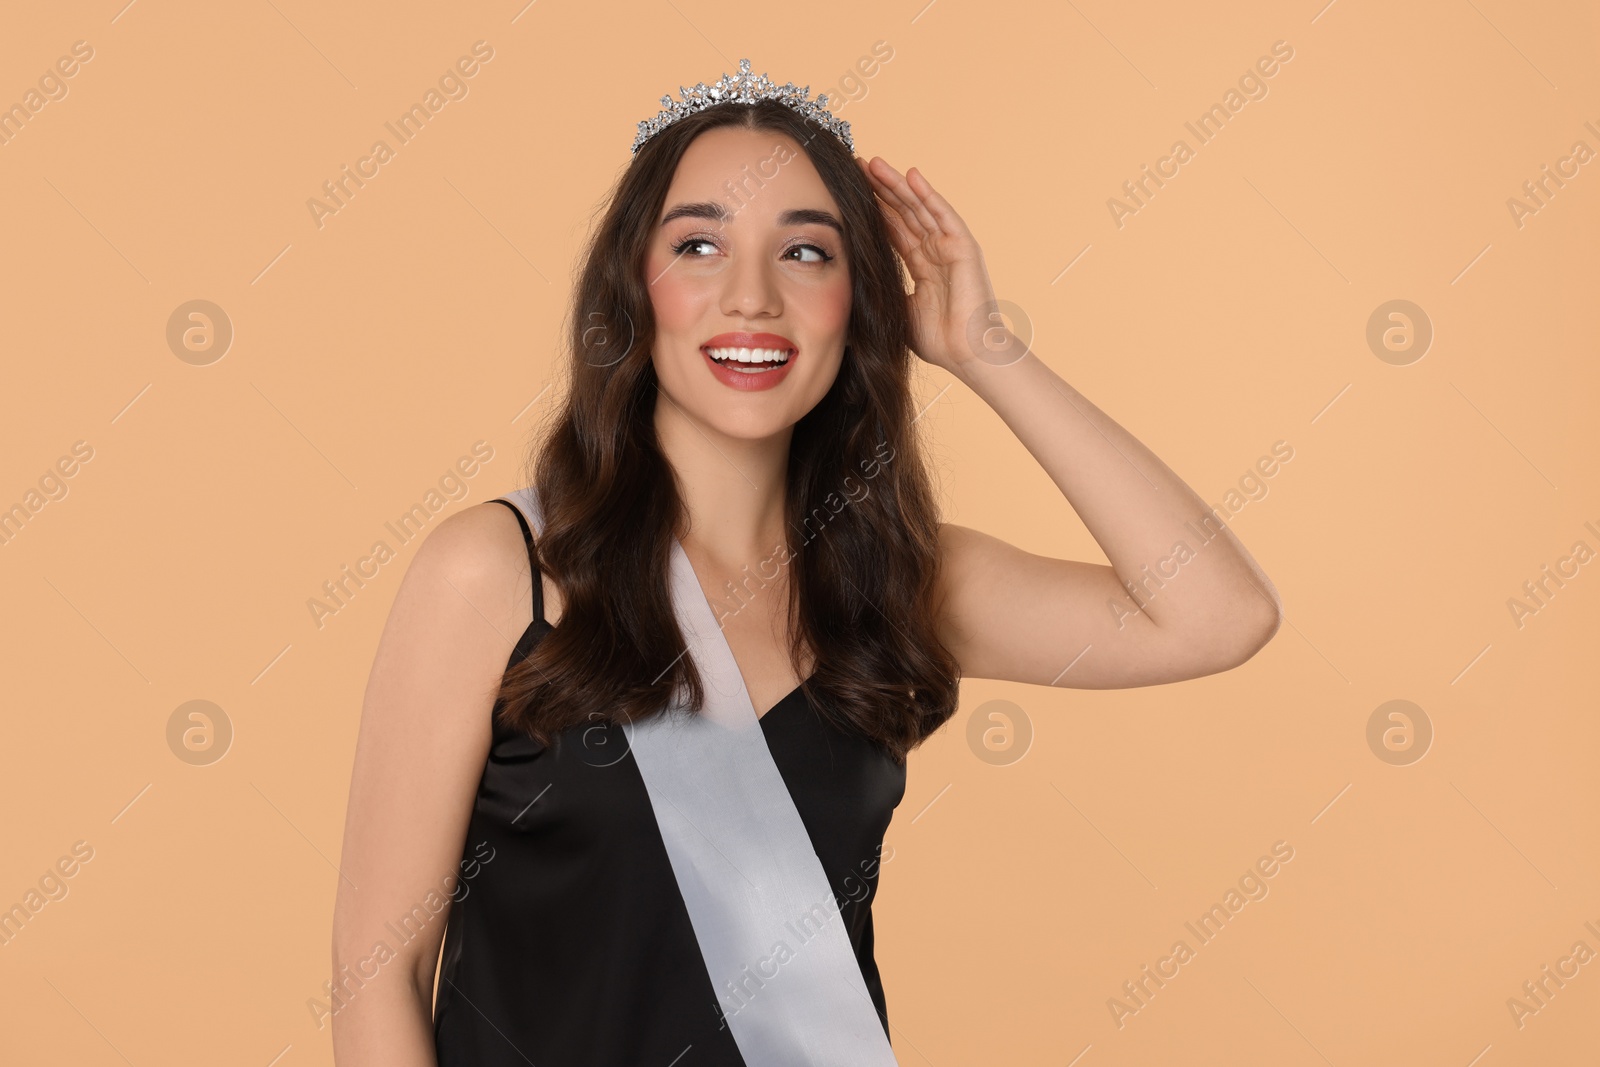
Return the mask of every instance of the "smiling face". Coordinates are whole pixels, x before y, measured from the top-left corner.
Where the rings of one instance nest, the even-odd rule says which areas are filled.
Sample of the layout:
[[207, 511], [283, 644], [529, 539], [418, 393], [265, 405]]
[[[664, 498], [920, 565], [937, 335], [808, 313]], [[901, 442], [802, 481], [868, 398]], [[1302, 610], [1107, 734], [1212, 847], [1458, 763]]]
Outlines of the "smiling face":
[[646, 260], [646, 276], [657, 328], [652, 359], [661, 390], [690, 418], [729, 437], [757, 439], [785, 432], [819, 402], [835, 381], [848, 337], [851, 284], [838, 206], [809, 159], [792, 138], [779, 132], [727, 126], [714, 128], [694, 139], [678, 163]]

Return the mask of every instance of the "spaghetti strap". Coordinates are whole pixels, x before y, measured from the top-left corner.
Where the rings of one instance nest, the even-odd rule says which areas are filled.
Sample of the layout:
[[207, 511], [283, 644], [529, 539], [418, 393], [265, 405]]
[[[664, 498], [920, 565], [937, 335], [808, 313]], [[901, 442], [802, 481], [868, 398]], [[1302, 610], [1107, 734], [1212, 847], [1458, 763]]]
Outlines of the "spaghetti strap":
[[528, 554], [533, 593], [533, 616], [537, 621], [545, 618], [541, 574], [537, 560], [533, 535], [521, 508], [505, 498], [493, 498], [493, 502], [503, 504], [512, 510], [522, 531]]

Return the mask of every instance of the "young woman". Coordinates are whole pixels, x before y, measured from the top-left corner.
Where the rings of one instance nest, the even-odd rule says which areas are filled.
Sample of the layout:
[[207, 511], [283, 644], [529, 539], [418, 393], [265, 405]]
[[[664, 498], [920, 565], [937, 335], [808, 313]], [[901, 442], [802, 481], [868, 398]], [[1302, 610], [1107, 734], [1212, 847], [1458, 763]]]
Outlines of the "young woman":
[[[1090, 689], [1155, 685], [1227, 670], [1248, 660], [1279, 627], [1278, 595], [1243, 547], [1178, 476], [1000, 325], [981, 250], [959, 215], [919, 172], [855, 158], [847, 123], [741, 65], [741, 74], [686, 93], [642, 132], [583, 261], [574, 297], [567, 397], [536, 450], [525, 490], [453, 514], [427, 536], [403, 580], [375, 656], [357, 742], [334, 927], [334, 1050], [339, 1065], [893, 1063], [886, 1001], [875, 961], [870, 910], [882, 837], [905, 787], [905, 755], [955, 714], [961, 676]], [[940, 522], [915, 431], [914, 357], [937, 368], [991, 405], [1060, 489], [1105, 552], [1109, 565], [1037, 556], [973, 529]]]

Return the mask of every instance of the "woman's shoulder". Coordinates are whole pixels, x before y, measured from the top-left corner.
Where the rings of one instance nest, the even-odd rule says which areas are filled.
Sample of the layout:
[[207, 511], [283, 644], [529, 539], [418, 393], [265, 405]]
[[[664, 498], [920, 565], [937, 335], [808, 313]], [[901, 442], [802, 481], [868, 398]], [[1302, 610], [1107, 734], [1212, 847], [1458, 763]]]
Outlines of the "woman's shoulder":
[[559, 623], [565, 603], [560, 589], [548, 573], [539, 573], [539, 597], [534, 601], [531, 575], [539, 571], [531, 540], [533, 536], [531, 524], [524, 533], [525, 513], [509, 500], [499, 499], [478, 503], [446, 517], [429, 537], [439, 539], [436, 566], [459, 573], [462, 580], [480, 588], [486, 585], [502, 592], [509, 588], [515, 597], [518, 633], [534, 618], [543, 618], [553, 627]]
[[406, 573], [406, 581], [427, 587], [452, 589], [501, 632], [518, 632], [527, 624], [531, 603], [530, 555], [517, 515], [505, 504], [490, 500], [476, 503], [446, 516], [428, 531]]
[[519, 568], [526, 569], [529, 557], [521, 527], [511, 509], [504, 503], [489, 500], [474, 504], [446, 516], [431, 528], [424, 539], [412, 566], [433, 568], [448, 577], [476, 583], [498, 581], [503, 583], [508, 573], [514, 575]]

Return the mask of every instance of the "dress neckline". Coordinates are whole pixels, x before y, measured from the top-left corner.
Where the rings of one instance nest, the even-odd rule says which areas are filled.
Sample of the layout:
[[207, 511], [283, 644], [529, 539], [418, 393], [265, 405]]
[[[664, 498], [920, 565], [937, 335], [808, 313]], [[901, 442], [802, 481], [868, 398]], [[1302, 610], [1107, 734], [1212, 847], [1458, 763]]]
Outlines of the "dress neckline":
[[815, 679], [816, 675], [814, 671], [810, 676], [777, 701], [773, 706], [758, 716], [758, 720], [763, 722], [770, 716], [798, 696], [803, 697], [803, 686]]

